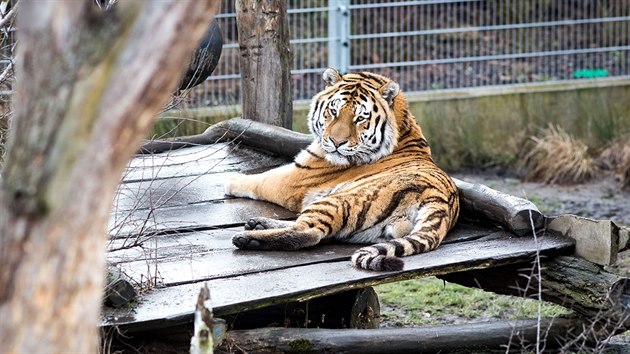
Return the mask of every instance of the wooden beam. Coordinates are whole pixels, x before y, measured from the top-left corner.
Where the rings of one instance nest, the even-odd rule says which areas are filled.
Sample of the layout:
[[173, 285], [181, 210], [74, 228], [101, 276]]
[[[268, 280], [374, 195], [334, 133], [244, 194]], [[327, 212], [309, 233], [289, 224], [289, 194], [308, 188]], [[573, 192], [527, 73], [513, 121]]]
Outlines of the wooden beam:
[[287, 0], [236, 0], [236, 16], [238, 27], [238, 36], [240, 56], [241, 90], [243, 116], [249, 119], [291, 129], [292, 123], [291, 74], [290, 76], [291, 60], [287, 13]]
[[629, 228], [619, 227], [611, 220], [597, 220], [571, 215], [564, 215], [548, 219], [547, 231], [557, 232], [565, 237], [573, 238], [576, 242], [576, 255], [577, 255], [591, 262], [601, 265], [610, 265], [616, 262], [618, 253], [623, 250], [628, 249]]
[[481, 184], [474, 184], [454, 179], [460, 194], [460, 201], [464, 217], [473, 218], [489, 221], [502, 225], [515, 234], [519, 236], [532, 236], [534, 232], [543, 228], [545, 218], [535, 205], [531, 201], [516, 197], [493, 189]]

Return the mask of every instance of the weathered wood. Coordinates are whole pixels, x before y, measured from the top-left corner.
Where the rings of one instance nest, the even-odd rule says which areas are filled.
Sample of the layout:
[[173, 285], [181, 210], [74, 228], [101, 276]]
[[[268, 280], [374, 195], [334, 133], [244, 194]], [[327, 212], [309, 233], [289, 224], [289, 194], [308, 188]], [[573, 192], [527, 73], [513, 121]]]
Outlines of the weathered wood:
[[123, 183], [148, 182], [177, 177], [198, 176], [209, 174], [229, 172], [254, 173], [258, 171], [269, 169], [287, 162], [286, 159], [275, 157], [248, 149], [241, 149], [223, 143], [222, 149], [209, 149], [207, 145], [155, 155], [141, 155], [133, 159], [123, 176]]
[[124, 274], [119, 268], [109, 266], [107, 274], [104, 301], [105, 305], [116, 308], [124, 306], [137, 297], [137, 293], [130, 281], [129, 277]]
[[612, 221], [608, 220], [595, 220], [573, 215], [562, 215], [548, 220], [547, 230], [553, 232], [557, 232], [566, 237], [572, 238], [576, 240], [576, 255], [600, 265], [609, 265], [615, 263], [619, 252], [628, 248], [629, 233], [628, 228], [621, 228]]
[[238, 25], [238, 36], [240, 55], [241, 90], [243, 117], [257, 121], [290, 129], [292, 125], [291, 67], [291, 60], [287, 13], [287, 2], [283, 0], [236, 0], [236, 17]]
[[220, 142], [231, 142], [240, 143], [286, 157], [292, 158], [313, 141], [314, 137], [308, 134], [304, 134], [280, 127], [240, 118], [233, 118], [215, 124], [209, 127], [201, 134], [190, 136], [174, 138], [164, 140], [146, 141], [139, 151], [140, 154], [148, 154], [157, 153], [194, 146], [212, 144]]
[[295, 218], [295, 213], [271, 203], [247, 199], [225, 199], [172, 207], [152, 209], [142, 209], [112, 213], [110, 220], [109, 234], [116, 238], [133, 236], [151, 236], [161, 233], [173, 233], [197, 230], [204, 230], [219, 227], [227, 227], [241, 224], [253, 217], [261, 216], [282, 219]]
[[242, 312], [237, 314], [223, 316], [231, 329], [249, 329], [269, 327], [302, 328], [351, 328], [366, 329], [379, 327], [380, 306], [377, 294], [371, 286], [360, 289], [355, 289], [301, 302], [291, 302], [267, 307], [251, 311]]
[[325, 329], [271, 328], [229, 331], [228, 338], [221, 347], [217, 349], [217, 353], [293, 353], [297, 352], [320, 353], [358, 353], [362, 354], [377, 353], [432, 353], [473, 352], [483, 350], [501, 349], [506, 353], [533, 346], [536, 341], [538, 326], [544, 331], [542, 346], [547, 350], [560, 347], [568, 339], [583, 332], [584, 320], [557, 318], [536, 320], [504, 321], [461, 325], [409, 328], [394, 328], [362, 330], [358, 329], [333, 330]]
[[[243, 227], [232, 228], [185, 233], [166, 234], [143, 239], [133, 237], [129, 239], [119, 238], [111, 241], [109, 247], [108, 261], [118, 267], [136, 283], [141, 284], [147, 280], [148, 275], [147, 266], [159, 274], [161, 284], [165, 286], [194, 282], [200, 280], [231, 276], [236, 276], [303, 265], [347, 260], [359, 246], [350, 244], [330, 243], [304, 250], [289, 252], [278, 251], [260, 252], [249, 252], [237, 251], [230, 240], [233, 235]], [[493, 231], [464, 225], [460, 225], [446, 236], [443, 244], [448, 244], [473, 240], [488, 235]]]
[[[606, 271], [597, 265], [576, 257], [565, 257], [559, 256], [542, 263], [541, 274], [542, 299], [569, 308], [591, 320], [610, 324], [610, 328], [627, 328], [630, 324], [630, 279]], [[539, 282], [531, 264], [520, 264], [481, 270], [476, 270], [440, 275], [442, 279], [469, 287], [477, 287], [500, 294], [506, 294], [525, 297], [537, 297]]]
[[18, 19], [20, 43], [17, 56], [14, 112], [1, 183], [0, 212], [0, 352], [93, 352], [97, 347], [97, 327], [104, 285], [104, 249], [108, 211], [123, 168], [150, 127], [154, 117], [176, 85], [182, 68], [217, 7], [218, 1], [120, 1], [108, 11], [99, 10], [93, 1], [45, 1], [21, 0]]
[[[213, 295], [213, 309], [216, 316], [221, 316], [293, 301], [302, 301], [343, 291], [354, 288], [370, 286], [381, 283], [473, 269], [485, 268], [514, 263], [522, 263], [532, 259], [539, 253], [545, 256], [553, 256], [561, 254], [571, 254], [573, 250], [573, 241], [551, 234], [540, 238], [537, 244], [530, 238], [513, 236], [503, 230], [485, 237], [472, 241], [444, 245], [431, 252], [415, 256], [405, 257], [405, 270], [397, 272], [375, 272], [361, 271], [353, 267], [347, 260], [333, 261], [282, 268], [237, 276], [229, 276], [207, 280]], [[199, 283], [186, 284], [156, 289], [145, 294], [142, 301], [133, 309], [105, 309], [102, 325], [107, 326], [119, 325], [130, 331], [141, 329], [162, 328], [172, 326], [190, 319], [191, 311], [188, 305], [196, 299]], [[235, 251], [234, 255], [242, 256], [243, 260], [253, 257], [264, 257], [265, 252]], [[204, 265], [211, 270], [212, 262]]]

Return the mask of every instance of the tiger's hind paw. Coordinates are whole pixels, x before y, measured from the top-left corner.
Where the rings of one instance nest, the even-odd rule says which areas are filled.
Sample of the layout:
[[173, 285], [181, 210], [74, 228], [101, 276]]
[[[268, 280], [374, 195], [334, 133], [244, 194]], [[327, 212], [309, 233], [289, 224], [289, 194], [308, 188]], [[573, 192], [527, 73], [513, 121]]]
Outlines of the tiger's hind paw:
[[257, 250], [264, 249], [262, 242], [243, 233], [237, 233], [232, 237], [232, 241], [233, 245], [240, 249]]

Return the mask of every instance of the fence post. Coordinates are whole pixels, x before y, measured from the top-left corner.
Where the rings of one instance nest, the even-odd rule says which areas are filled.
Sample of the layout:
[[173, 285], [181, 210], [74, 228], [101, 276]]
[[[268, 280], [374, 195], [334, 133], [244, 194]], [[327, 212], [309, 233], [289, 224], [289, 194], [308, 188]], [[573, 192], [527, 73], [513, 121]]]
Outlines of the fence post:
[[348, 72], [350, 61], [350, 53], [349, 43], [350, 25], [349, 10], [350, 0], [328, 0], [328, 66], [337, 69], [340, 73], [344, 74]]
[[286, 0], [236, 0], [236, 17], [238, 25], [238, 36], [240, 55], [241, 85], [241, 99], [244, 118], [292, 129], [292, 117], [291, 78], [290, 70], [291, 64]]

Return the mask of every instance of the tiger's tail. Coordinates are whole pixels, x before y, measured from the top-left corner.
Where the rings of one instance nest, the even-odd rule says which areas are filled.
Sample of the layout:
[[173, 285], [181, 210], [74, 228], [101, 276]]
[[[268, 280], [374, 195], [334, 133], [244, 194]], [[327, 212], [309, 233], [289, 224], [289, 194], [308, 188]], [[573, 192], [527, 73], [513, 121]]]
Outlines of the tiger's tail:
[[439, 245], [441, 238], [436, 233], [431, 232], [422, 234], [416, 233], [397, 239], [364, 247], [355, 251], [351, 259], [352, 263], [357, 267], [362, 269], [378, 271], [398, 271], [403, 269], [404, 261], [398, 257], [403, 257], [427, 252], [434, 249]]
[[434, 211], [430, 215], [424, 216], [419, 218], [416, 223], [416, 227], [409, 235], [383, 242], [361, 248], [354, 252], [351, 258], [351, 262], [357, 267], [362, 269], [378, 271], [398, 271], [403, 269], [404, 263], [399, 257], [403, 257], [422, 253], [430, 251], [434, 249], [439, 245], [446, 234], [451, 227], [452, 221], [448, 214]]

